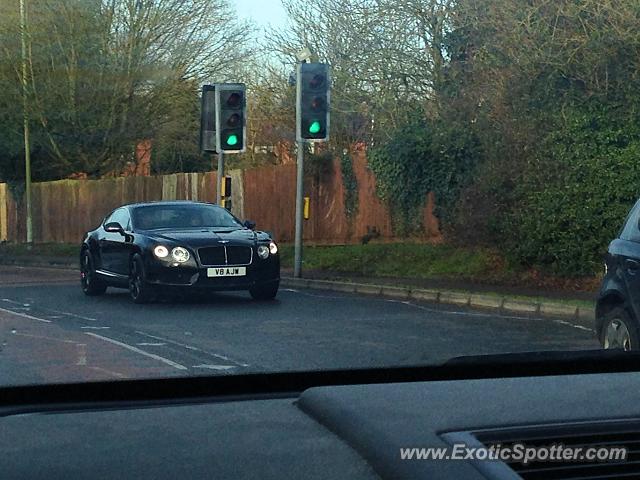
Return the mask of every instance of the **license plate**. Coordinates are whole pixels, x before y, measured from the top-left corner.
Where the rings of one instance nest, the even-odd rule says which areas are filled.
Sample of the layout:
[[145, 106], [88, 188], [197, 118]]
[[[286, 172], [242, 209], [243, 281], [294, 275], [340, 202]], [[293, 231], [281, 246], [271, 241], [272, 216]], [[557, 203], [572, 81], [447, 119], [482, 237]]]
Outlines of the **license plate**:
[[215, 268], [207, 268], [207, 277], [225, 277], [246, 276], [246, 267], [217, 267]]

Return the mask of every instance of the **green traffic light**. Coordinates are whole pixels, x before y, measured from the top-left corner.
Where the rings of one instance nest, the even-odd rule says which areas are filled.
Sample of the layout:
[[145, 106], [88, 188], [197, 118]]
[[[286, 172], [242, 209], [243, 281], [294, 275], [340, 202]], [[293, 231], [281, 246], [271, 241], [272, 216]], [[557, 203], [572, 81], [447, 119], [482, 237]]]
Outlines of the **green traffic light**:
[[233, 134], [231, 134], [227, 139], [226, 143], [230, 146], [234, 146], [238, 143], [238, 139], [237, 135]]
[[316, 134], [320, 132], [321, 128], [320, 122], [316, 121], [314, 121], [310, 124], [309, 128], [309, 132], [312, 134]]

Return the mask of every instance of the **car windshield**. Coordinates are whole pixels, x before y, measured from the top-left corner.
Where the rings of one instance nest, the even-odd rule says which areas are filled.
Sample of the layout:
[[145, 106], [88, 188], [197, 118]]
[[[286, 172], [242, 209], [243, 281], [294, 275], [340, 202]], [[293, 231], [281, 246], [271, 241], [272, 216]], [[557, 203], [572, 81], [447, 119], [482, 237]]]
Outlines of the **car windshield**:
[[241, 223], [231, 214], [221, 207], [210, 205], [154, 205], [137, 207], [132, 209], [133, 228], [144, 230], [167, 229], [202, 228], [242, 228]]
[[0, 0], [0, 387], [7, 385], [318, 370], [434, 366], [458, 357], [537, 352], [640, 350], [640, 2], [605, 0]]

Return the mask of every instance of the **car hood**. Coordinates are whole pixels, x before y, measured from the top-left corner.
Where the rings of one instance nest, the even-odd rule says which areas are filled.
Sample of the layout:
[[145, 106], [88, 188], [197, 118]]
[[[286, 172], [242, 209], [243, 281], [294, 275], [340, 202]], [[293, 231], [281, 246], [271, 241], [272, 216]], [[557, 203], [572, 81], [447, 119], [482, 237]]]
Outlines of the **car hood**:
[[159, 232], [154, 232], [148, 235], [160, 241], [164, 240], [186, 246], [197, 248], [205, 246], [214, 246], [222, 241], [231, 245], [242, 245], [251, 246], [255, 244], [258, 235], [253, 231], [248, 229], [241, 228], [239, 229], [220, 230], [208, 229], [195, 229], [175, 230]]

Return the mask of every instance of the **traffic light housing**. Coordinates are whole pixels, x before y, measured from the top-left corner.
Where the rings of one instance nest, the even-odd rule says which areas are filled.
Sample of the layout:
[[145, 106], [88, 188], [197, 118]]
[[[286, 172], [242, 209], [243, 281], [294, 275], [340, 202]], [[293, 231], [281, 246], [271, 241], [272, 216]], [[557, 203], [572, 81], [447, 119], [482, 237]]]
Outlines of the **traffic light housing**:
[[215, 89], [216, 123], [217, 127], [216, 132], [216, 150], [219, 152], [230, 153], [239, 153], [245, 151], [246, 137], [246, 90], [244, 84], [217, 84]]
[[215, 85], [203, 85], [202, 89], [201, 104], [201, 116], [200, 139], [200, 150], [203, 152], [216, 152], [216, 125], [215, 92]]
[[330, 78], [328, 65], [320, 63], [302, 63], [298, 65], [297, 74], [297, 141], [327, 141], [329, 136], [330, 110]]

